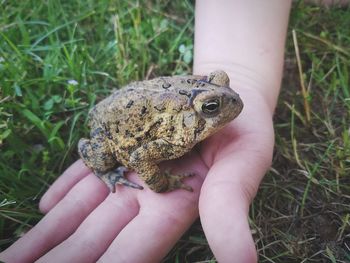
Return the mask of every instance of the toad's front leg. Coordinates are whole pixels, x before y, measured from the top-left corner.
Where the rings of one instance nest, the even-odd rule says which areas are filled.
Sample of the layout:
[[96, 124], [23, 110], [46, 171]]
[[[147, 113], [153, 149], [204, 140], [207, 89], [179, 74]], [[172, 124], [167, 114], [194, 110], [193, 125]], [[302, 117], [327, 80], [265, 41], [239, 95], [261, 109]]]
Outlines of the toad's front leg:
[[182, 179], [193, 174], [189, 173], [180, 175], [174, 175], [167, 172], [162, 173], [159, 168], [157, 164], [161, 161], [166, 160], [177, 158], [181, 156], [187, 152], [185, 148], [171, 144], [162, 139], [159, 139], [148, 143], [140, 147], [131, 154], [129, 166], [139, 174], [141, 178], [150, 188], [152, 190], [156, 192], [165, 192], [174, 190], [179, 188], [184, 189], [188, 191], [192, 191], [192, 188], [182, 182]]

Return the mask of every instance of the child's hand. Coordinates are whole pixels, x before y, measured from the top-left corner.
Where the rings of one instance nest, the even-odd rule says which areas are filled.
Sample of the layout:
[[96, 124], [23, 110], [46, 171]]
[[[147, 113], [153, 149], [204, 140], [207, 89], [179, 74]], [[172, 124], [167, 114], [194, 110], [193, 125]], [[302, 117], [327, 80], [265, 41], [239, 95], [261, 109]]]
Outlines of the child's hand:
[[262, 97], [254, 90], [238, 90], [245, 105], [240, 116], [221, 132], [211, 137], [203, 145], [202, 159], [210, 169], [202, 187], [200, 195], [199, 210], [202, 225], [210, 246], [219, 262], [256, 262], [256, 251], [248, 223], [248, 212], [249, 206], [256, 193], [261, 180], [271, 163], [274, 141], [274, 135], [272, 123], [272, 114], [270, 108]]
[[[41, 200], [40, 208], [46, 215], [35, 227], [0, 255], [0, 259], [6, 262], [30, 262], [40, 258], [38, 262], [94, 262], [98, 260], [106, 262], [156, 262], [161, 260], [198, 216], [198, 199], [200, 200], [199, 209], [201, 220], [211, 248], [220, 262], [231, 262], [233, 258], [238, 262], [253, 262], [256, 257], [256, 253], [250, 232], [247, 219], [248, 207], [257, 190], [259, 183], [271, 161], [273, 145], [273, 134], [271, 113], [263, 100], [255, 92], [240, 91], [245, 107], [240, 116], [220, 132], [203, 143], [200, 148], [178, 160], [165, 163], [171, 167], [178, 167], [179, 171], [193, 171], [197, 174], [186, 182], [194, 188], [194, 193], [179, 190], [159, 195], [146, 188], [142, 191], [120, 186], [115, 194], [109, 194], [106, 186], [79, 161], [72, 165], [50, 188]], [[133, 181], [142, 184], [138, 177], [133, 174], [128, 177]], [[208, 174], [201, 189], [204, 177]]]

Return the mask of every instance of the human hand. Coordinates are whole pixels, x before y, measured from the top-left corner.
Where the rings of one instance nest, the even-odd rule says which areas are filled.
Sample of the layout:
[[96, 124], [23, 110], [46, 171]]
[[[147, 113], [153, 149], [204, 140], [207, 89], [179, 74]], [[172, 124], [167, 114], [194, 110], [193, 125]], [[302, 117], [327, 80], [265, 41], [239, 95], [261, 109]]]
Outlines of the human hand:
[[[167, 193], [158, 194], [147, 188], [141, 191], [123, 186], [116, 186], [116, 194], [109, 194], [106, 185], [89, 171], [80, 159], [65, 171], [63, 175], [52, 185], [43, 197], [40, 203], [40, 210], [46, 214], [42, 220], [25, 235], [0, 255], [0, 260], [7, 262], [54, 262], [102, 262], [155, 262], [160, 261], [198, 216], [198, 200], [201, 183], [208, 169], [200, 158], [199, 153], [193, 152], [178, 160], [164, 163], [168, 167], [174, 167], [173, 172], [192, 171], [197, 174], [185, 182], [193, 188], [194, 192], [179, 190]], [[127, 176], [132, 181], [142, 185], [141, 180], [133, 173]]]
[[208, 139], [202, 145], [201, 158], [210, 169], [201, 188], [199, 203], [199, 213], [204, 231], [210, 246], [218, 262], [233, 262], [248, 263], [257, 261], [256, 251], [248, 223], [248, 214], [249, 206], [257, 191], [264, 174], [271, 165], [274, 142], [274, 136], [271, 107], [257, 90], [251, 89], [235, 89], [240, 95], [244, 103], [244, 108], [240, 116], [221, 131]]
[[[238, 118], [221, 131], [204, 142], [201, 146], [199, 152], [195, 150], [178, 160], [164, 163], [164, 166], [181, 167], [181, 171], [194, 171], [197, 175], [187, 181], [194, 189], [193, 193], [179, 190], [163, 194], [157, 194], [148, 189], [141, 191], [121, 186], [117, 188], [117, 194], [109, 194], [104, 184], [87, 169], [81, 161], [75, 163], [53, 184], [41, 200], [40, 209], [47, 214], [34, 228], [0, 255], [0, 259], [9, 262], [30, 262], [40, 258], [38, 262], [96, 262], [108, 262], [112, 261], [125, 262], [155, 262], [161, 260], [184, 232], [198, 216], [198, 198], [202, 224], [213, 252], [220, 262], [255, 262], [256, 254], [247, 219], [248, 207], [256, 192], [261, 179], [270, 162], [273, 145], [273, 134], [271, 113], [260, 96], [249, 90], [241, 90], [240, 93], [245, 104], [244, 110]], [[134, 173], [129, 176], [132, 181], [142, 184]], [[201, 185], [207, 172], [208, 175], [201, 189]]]

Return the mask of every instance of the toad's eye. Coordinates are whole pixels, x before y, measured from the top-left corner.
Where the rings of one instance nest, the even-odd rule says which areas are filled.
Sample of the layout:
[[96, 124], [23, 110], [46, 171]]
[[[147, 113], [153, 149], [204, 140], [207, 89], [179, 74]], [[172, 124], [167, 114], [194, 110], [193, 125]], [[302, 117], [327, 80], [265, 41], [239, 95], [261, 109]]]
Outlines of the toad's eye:
[[214, 99], [203, 103], [202, 108], [203, 113], [210, 115], [213, 115], [219, 112], [220, 104], [219, 100], [215, 99]]

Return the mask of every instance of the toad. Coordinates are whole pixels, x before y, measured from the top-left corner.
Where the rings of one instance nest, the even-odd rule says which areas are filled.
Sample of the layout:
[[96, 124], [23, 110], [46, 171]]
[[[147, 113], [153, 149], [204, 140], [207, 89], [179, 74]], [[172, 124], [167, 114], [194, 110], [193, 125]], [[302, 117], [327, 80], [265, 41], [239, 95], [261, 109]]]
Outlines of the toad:
[[192, 173], [182, 174], [173, 174], [168, 171], [160, 171], [158, 164], [162, 161], [178, 158], [188, 152], [199, 142], [216, 132], [237, 117], [243, 108], [243, 104], [238, 94], [229, 87], [229, 76], [223, 71], [215, 71], [206, 76], [180, 76], [160, 77], [150, 80], [133, 82], [116, 91], [92, 108], [88, 116], [88, 123], [90, 130], [90, 139], [81, 138], [78, 145], [79, 155], [87, 166], [101, 179], [105, 182], [111, 192], [115, 192], [115, 185], [120, 184], [139, 189], [143, 189], [143, 187], [126, 179], [124, 175], [130, 170], [137, 172], [143, 181], [155, 192], [165, 192], [180, 188], [191, 191], [191, 187], [186, 184], [181, 180]]

